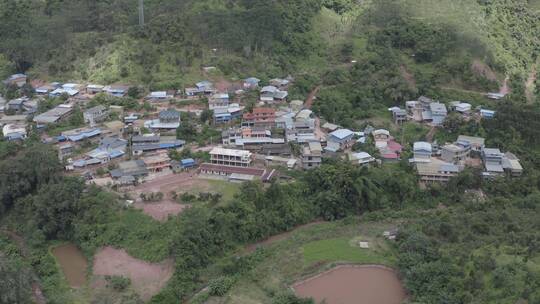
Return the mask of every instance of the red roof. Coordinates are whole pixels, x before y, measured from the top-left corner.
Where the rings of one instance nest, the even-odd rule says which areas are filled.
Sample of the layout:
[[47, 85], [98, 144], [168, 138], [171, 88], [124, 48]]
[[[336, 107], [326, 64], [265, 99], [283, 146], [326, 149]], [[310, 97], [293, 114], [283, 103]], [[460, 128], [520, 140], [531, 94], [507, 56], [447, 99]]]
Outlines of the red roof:
[[248, 120], [257, 119], [263, 119], [274, 118], [276, 110], [272, 108], [268, 108], [262, 107], [260, 108], [254, 108], [252, 113], [244, 113], [243, 118]]
[[266, 170], [264, 169], [245, 167], [240, 167], [228, 166], [206, 163], [202, 163], [199, 170], [220, 172], [224, 173], [228, 175], [236, 173], [237, 174], [243, 174], [256, 176], [261, 177], [265, 174]]
[[396, 152], [398, 153], [402, 151], [402, 145], [401, 145], [393, 140], [389, 140], [387, 145], [387, 149], [391, 151]]
[[383, 159], [397, 159], [399, 158], [398, 154], [394, 153], [385, 153], [381, 155]]

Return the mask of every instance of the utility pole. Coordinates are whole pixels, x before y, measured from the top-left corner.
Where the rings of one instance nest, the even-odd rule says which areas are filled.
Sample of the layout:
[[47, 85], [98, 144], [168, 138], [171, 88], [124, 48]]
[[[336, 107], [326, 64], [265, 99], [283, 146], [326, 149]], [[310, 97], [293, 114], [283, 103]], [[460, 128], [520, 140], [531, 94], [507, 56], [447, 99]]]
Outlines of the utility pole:
[[139, 0], [139, 25], [140, 27], [144, 27], [144, 22], [145, 24], [144, 17], [144, 0]]

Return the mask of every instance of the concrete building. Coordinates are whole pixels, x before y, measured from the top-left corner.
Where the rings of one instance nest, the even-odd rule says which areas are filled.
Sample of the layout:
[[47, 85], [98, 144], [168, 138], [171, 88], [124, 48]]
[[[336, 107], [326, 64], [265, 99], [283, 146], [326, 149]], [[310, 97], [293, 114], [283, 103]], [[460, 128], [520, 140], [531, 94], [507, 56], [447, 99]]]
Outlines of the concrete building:
[[354, 143], [353, 137], [355, 133], [348, 129], [339, 129], [329, 134], [327, 140], [327, 147], [324, 149], [330, 152], [336, 152], [340, 150], [344, 150], [351, 147]]
[[252, 127], [250, 126], [263, 127], [272, 127], [275, 125], [276, 113], [275, 109], [263, 107], [254, 108], [252, 112], [248, 112], [243, 114], [242, 126], [247, 126]]
[[21, 123], [17, 124], [5, 124], [2, 128], [2, 133], [5, 138], [10, 141], [19, 140], [23, 140], [27, 138], [26, 123]]
[[118, 168], [110, 171], [111, 177], [116, 180], [125, 177], [132, 177], [135, 179], [144, 179], [149, 174], [149, 170], [147, 169], [143, 160], [133, 160], [122, 162], [118, 164]]
[[83, 112], [83, 115], [85, 123], [90, 124], [88, 125], [94, 126], [96, 123], [104, 121], [108, 116], [109, 113], [106, 107], [102, 105], [98, 105], [98, 106], [93, 107]]
[[86, 92], [89, 94], [97, 94], [103, 92], [103, 91], [105, 87], [102, 85], [89, 84], [86, 88]]
[[457, 142], [453, 144], [448, 144], [444, 145], [441, 149], [441, 158], [445, 161], [450, 163], [459, 164], [464, 163], [469, 156], [471, 150], [471, 146], [467, 143]]
[[376, 159], [368, 153], [366, 152], [358, 152], [356, 153], [350, 153], [349, 156], [349, 160], [355, 164], [362, 165], [368, 165], [376, 161]]
[[433, 151], [431, 143], [425, 142], [415, 142], [413, 145], [413, 160], [415, 163], [424, 162], [430, 162]]
[[211, 96], [208, 100], [209, 108], [211, 110], [213, 110], [217, 108], [223, 108], [228, 107], [230, 102], [229, 99], [229, 94], [227, 93], [216, 93]]
[[249, 167], [252, 162], [252, 153], [248, 151], [242, 150], [227, 149], [216, 147], [210, 151], [210, 163], [217, 165], [229, 166], [244, 167]]
[[245, 79], [243, 84], [243, 88], [247, 90], [250, 90], [258, 88], [260, 81], [260, 79], [254, 77], [250, 77], [250, 78]]
[[164, 110], [159, 113], [159, 118], [154, 120], [146, 121], [144, 125], [148, 128], [153, 130], [162, 131], [167, 131], [176, 130], [180, 125], [180, 113], [172, 108], [168, 110]]
[[323, 150], [321, 144], [318, 142], [309, 142], [308, 145], [303, 148], [302, 155], [302, 168], [307, 170], [310, 169], [315, 168], [320, 166], [322, 162], [322, 152]]
[[37, 123], [38, 124], [50, 124], [58, 122], [64, 119], [69, 116], [72, 112], [73, 110], [72, 106], [63, 104], [60, 105], [50, 110], [38, 115], [33, 118], [33, 121]]
[[502, 164], [503, 168], [508, 175], [514, 177], [521, 176], [523, 172], [523, 168], [519, 160], [513, 153], [508, 152], [504, 154], [504, 156]]
[[3, 81], [3, 82], [6, 86], [13, 85], [14, 85], [20, 88], [21, 87], [27, 82], [27, 76], [24, 74], [13, 74]]
[[457, 176], [461, 169], [456, 165], [449, 163], [433, 158], [431, 162], [422, 162], [416, 163], [416, 166], [419, 177], [421, 183], [446, 183], [453, 177]]
[[160, 154], [148, 156], [148, 157], [143, 158], [144, 163], [147, 169], [150, 173], [155, 173], [164, 171], [170, 169], [171, 165], [170, 160], [171, 162], [171, 160], [166, 153], [160, 153]]
[[479, 153], [481, 153], [485, 146], [485, 139], [480, 137], [476, 137], [463, 135], [459, 135], [457, 141], [458, 142], [467, 143], [471, 146], [471, 151]]
[[447, 114], [447, 110], [445, 105], [441, 103], [430, 103], [431, 120], [432, 124], [437, 125], [441, 125], [444, 121], [446, 118]]
[[402, 123], [407, 121], [407, 111], [403, 109], [398, 109], [400, 108], [392, 110], [393, 119], [396, 124], [402, 124]]
[[503, 162], [504, 155], [499, 149], [493, 148], [484, 148], [482, 152], [482, 157], [484, 164], [485, 170], [483, 174], [484, 177], [490, 177], [499, 176], [504, 173]]
[[146, 135], [142, 136], [132, 136], [132, 146], [131, 148], [133, 155], [140, 155], [147, 152], [152, 152], [161, 150], [165, 150], [174, 149], [182, 147], [185, 143], [185, 141], [176, 139], [176, 136], [167, 136], [151, 135], [149, 136]]

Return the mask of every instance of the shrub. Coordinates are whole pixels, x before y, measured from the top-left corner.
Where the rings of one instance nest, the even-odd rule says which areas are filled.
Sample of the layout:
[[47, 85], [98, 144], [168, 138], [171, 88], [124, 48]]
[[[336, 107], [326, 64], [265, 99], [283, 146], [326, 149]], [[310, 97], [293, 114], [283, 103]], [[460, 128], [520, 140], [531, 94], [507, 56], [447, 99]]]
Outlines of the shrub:
[[107, 287], [111, 288], [117, 291], [122, 291], [126, 289], [131, 283], [130, 279], [120, 276], [105, 276], [105, 278], [107, 282]]
[[220, 277], [211, 281], [210, 280], [209, 287], [210, 295], [215, 296], [224, 296], [231, 288], [234, 283], [234, 279], [230, 277]]

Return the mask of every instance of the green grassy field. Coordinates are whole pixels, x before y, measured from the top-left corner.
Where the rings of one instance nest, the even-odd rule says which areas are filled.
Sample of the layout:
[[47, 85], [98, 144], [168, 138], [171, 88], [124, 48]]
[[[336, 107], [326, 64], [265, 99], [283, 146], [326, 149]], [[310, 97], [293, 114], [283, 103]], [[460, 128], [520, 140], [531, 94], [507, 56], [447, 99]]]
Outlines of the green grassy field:
[[[306, 264], [318, 263], [322, 261], [329, 262], [346, 262], [366, 264], [374, 263], [375, 264], [386, 264], [389, 260], [380, 252], [382, 248], [375, 248], [363, 249], [358, 246], [358, 241], [365, 241], [360, 237], [355, 239], [343, 238], [339, 238], [317, 241], [306, 244], [303, 248], [303, 256]], [[371, 242], [369, 242], [370, 246], [375, 245]]]

